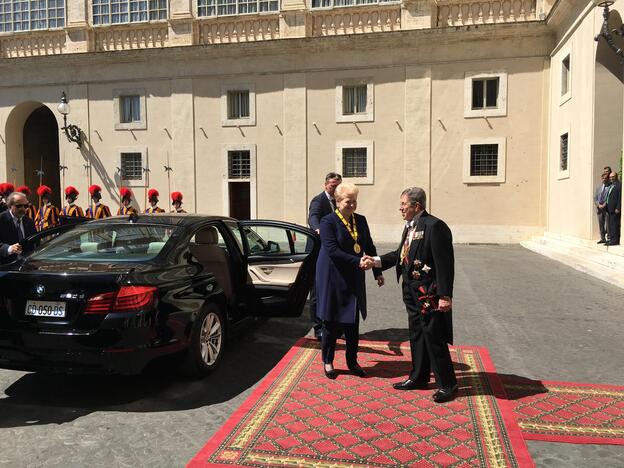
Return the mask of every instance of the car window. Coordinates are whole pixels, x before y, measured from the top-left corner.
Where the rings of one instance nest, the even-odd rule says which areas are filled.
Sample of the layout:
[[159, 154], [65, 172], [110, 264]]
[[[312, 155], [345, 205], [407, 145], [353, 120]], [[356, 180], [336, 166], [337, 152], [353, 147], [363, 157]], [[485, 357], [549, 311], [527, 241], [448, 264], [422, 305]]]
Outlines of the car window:
[[242, 238], [241, 232], [237, 223], [235, 222], [227, 220], [223, 222], [233, 235], [241, 252], [243, 252], [244, 251]]
[[60, 260], [95, 263], [100, 262], [137, 262], [150, 260], [156, 257], [163, 249], [170, 237], [174, 236], [179, 228], [165, 225], [145, 225], [128, 223], [116, 225], [106, 224], [85, 225], [63, 234], [51, 240], [29, 258], [37, 260]]
[[243, 231], [248, 243], [250, 254], [275, 255], [287, 255], [310, 252], [312, 248], [305, 234], [301, 234], [281, 227], [267, 226], [244, 226]]

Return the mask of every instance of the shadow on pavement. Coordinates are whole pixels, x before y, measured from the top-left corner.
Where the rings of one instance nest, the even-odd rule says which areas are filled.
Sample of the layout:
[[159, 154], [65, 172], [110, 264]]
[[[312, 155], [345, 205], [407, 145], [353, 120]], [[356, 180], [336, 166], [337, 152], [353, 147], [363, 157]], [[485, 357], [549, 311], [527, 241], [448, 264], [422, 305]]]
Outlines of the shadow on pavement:
[[57, 374], [29, 373], [16, 380], [5, 389], [6, 398], [0, 400], [0, 428], [69, 422], [96, 411], [152, 412], [186, 410], [229, 401], [257, 383], [273, 368], [300, 337], [305, 335], [311, 326], [305, 319], [272, 319], [249, 327], [230, 341], [219, 367], [210, 375], [200, 380], [189, 380], [178, 375], [171, 363], [163, 363], [162, 367], [152, 366], [149, 372], [136, 376], [61, 375]]

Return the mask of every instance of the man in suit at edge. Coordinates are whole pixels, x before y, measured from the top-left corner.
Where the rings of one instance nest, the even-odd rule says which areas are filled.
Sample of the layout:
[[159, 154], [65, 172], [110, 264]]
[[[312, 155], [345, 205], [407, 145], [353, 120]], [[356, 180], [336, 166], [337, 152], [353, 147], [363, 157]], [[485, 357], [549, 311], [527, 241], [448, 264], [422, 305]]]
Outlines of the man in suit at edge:
[[412, 366], [409, 376], [403, 382], [392, 384], [395, 390], [427, 389], [431, 370], [433, 370], [438, 388], [432, 399], [437, 403], [447, 402], [455, 398], [458, 387], [448, 347], [452, 342], [452, 318], [451, 313], [454, 276], [454, 257], [451, 231], [443, 221], [426, 212], [426, 195], [423, 189], [416, 187], [409, 187], [401, 193], [400, 212], [406, 223], [400, 244], [397, 250], [378, 257], [370, 257], [372, 264], [377, 267], [381, 266], [383, 270], [395, 267], [398, 282], [402, 277], [402, 295], [407, 310]]
[[[336, 208], [334, 195], [336, 188], [342, 181], [342, 176], [335, 172], [329, 172], [325, 178], [324, 191], [315, 196], [311, 201], [309, 207], [308, 226], [319, 235], [320, 233], [320, 219], [333, 212]], [[310, 291], [310, 301], [309, 305], [311, 322], [313, 322], [314, 334], [315, 338], [321, 340], [322, 321], [317, 317], [316, 310], [317, 306], [316, 289], [316, 285], [313, 284]]]
[[618, 174], [615, 172], [610, 172], [609, 177], [611, 184], [607, 197], [606, 206], [609, 218], [609, 241], [604, 245], [611, 246], [620, 245], [621, 212], [621, 197], [622, 199], [621, 183], [618, 179]]
[[7, 199], [7, 209], [0, 214], [0, 264], [11, 263], [23, 252], [24, 248], [21, 242], [25, 239], [36, 233], [35, 223], [25, 215], [29, 205], [28, 199], [23, 193], [17, 192], [12, 192]]

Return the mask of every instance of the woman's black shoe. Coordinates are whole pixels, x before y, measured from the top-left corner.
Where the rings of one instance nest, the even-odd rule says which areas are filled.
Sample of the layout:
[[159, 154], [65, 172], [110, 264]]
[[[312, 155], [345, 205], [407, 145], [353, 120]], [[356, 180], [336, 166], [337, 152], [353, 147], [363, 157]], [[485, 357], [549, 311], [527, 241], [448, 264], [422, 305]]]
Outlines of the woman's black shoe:
[[337, 378], [337, 373], [335, 369], [327, 370], [324, 365], [324, 372], [326, 377], [333, 380]]

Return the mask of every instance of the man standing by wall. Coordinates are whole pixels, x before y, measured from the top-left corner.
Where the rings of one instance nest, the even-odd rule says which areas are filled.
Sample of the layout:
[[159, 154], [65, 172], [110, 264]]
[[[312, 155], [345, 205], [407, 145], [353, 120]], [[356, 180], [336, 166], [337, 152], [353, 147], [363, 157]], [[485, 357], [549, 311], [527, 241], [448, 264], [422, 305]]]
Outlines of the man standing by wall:
[[[318, 234], [320, 233], [320, 222], [321, 218], [333, 212], [336, 208], [334, 193], [337, 187], [342, 181], [342, 176], [336, 172], [331, 172], [326, 175], [324, 187], [324, 191], [314, 197], [310, 202], [309, 209], [308, 226]], [[314, 334], [317, 339], [321, 339], [321, 334], [322, 322], [317, 318], [316, 311], [316, 295], [315, 284], [313, 284], [310, 293], [310, 316], [313, 323], [314, 330]]]
[[601, 176], [601, 183], [597, 188], [595, 193], [594, 200], [597, 212], [600, 236], [600, 240], [596, 243], [601, 244], [606, 243], [608, 231], [608, 219], [606, 205], [606, 200], [609, 189], [610, 182], [608, 173], [603, 172]]
[[622, 194], [621, 187], [621, 183], [618, 179], [618, 176], [616, 172], [610, 172], [609, 178], [611, 183], [607, 197], [606, 206], [609, 217], [609, 230], [610, 240], [604, 245], [612, 246], [619, 245], [620, 241], [621, 215], [621, 200]]

